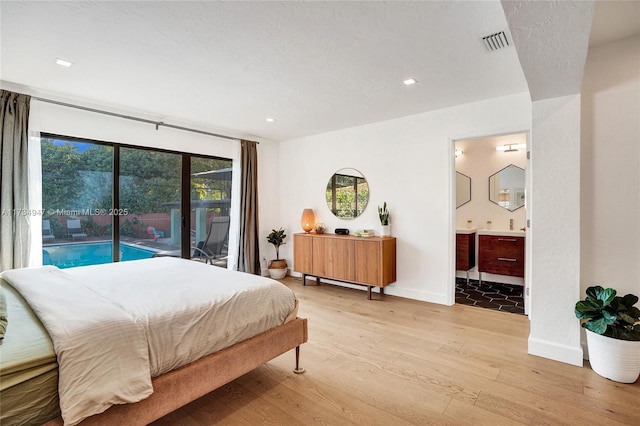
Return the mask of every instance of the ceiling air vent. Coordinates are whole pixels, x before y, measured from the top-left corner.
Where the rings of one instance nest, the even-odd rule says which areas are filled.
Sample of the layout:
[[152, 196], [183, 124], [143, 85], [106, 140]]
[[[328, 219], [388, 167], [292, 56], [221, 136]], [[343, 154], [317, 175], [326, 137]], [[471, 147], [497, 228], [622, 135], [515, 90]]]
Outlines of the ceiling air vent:
[[503, 48], [508, 47], [509, 43], [506, 35], [504, 31], [501, 31], [496, 33], [490, 34], [482, 38], [484, 45], [488, 51], [494, 51]]

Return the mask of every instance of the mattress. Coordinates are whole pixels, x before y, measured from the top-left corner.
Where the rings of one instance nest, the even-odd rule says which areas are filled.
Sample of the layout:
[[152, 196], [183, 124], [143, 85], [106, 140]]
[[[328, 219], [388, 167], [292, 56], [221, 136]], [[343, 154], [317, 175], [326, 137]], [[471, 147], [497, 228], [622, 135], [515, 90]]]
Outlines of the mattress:
[[[70, 354], [67, 349], [59, 367], [53, 354], [64, 348], [58, 340], [60, 331], [51, 325], [52, 317], [61, 317], [65, 335], [75, 321], [85, 329], [85, 316], [76, 316], [83, 310], [88, 314], [99, 301], [87, 302], [91, 309], [78, 308], [80, 299], [74, 299], [76, 284], [80, 293], [95, 293], [99, 300], [108, 300], [134, 319], [135, 324], [144, 323], [149, 356], [148, 375], [155, 377], [206, 355], [254, 336], [295, 317], [297, 302], [292, 292], [280, 283], [253, 275], [230, 271], [182, 259], [157, 258], [107, 265], [98, 265], [60, 270], [50, 266], [28, 270], [5, 271], [2, 276], [8, 283], [2, 284], [10, 302], [8, 330], [2, 349], [2, 384], [13, 396], [6, 400], [2, 390], [2, 424], [34, 424], [57, 416], [58, 400], [65, 419], [65, 401], [74, 403], [95, 390], [97, 384], [106, 379], [104, 387], [121, 388], [105, 371], [114, 371], [118, 364], [112, 363], [113, 352], [94, 342], [82, 349], [97, 350], [96, 358], [108, 356], [111, 370], [105, 370], [86, 381], [85, 388], [80, 387], [88, 371], [106, 368], [104, 361], [76, 373], [67, 366]], [[57, 308], [42, 308], [43, 298], [47, 303], [58, 298]], [[84, 403], [87, 409], [95, 409], [95, 395]], [[74, 331], [70, 347], [82, 343]], [[68, 416], [75, 419], [92, 414], [83, 412]], [[29, 336], [17, 345], [16, 337]], [[33, 291], [46, 293], [34, 299]], [[23, 292], [24, 300], [13, 287]], [[105, 340], [105, 333], [99, 332], [100, 338]], [[32, 395], [34, 386], [40, 390]], [[37, 405], [32, 410], [25, 405]], [[272, 288], [267, 292], [260, 287]]]
[[57, 362], [52, 343], [44, 327], [22, 297], [7, 283], [0, 280], [1, 290], [6, 298], [9, 322], [6, 334], [0, 348], [0, 424], [21, 425], [41, 424], [50, 419], [60, 415], [57, 390], [58, 382]]

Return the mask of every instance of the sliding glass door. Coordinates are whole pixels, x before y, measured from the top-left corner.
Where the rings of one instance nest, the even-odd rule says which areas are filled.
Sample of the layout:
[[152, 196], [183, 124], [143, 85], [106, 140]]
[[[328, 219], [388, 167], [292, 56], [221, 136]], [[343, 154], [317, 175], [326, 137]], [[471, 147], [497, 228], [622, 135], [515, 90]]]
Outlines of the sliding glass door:
[[108, 213], [112, 206], [113, 172], [112, 174], [113, 150], [111, 146], [76, 140], [50, 138], [44, 137], [41, 141], [42, 173], [43, 236], [43, 265], [55, 265], [62, 268], [112, 262], [112, 244], [111, 219]]
[[226, 267], [227, 263], [231, 200], [232, 162], [229, 160], [215, 159], [192, 156], [190, 171], [190, 206], [191, 212], [190, 221], [191, 243], [193, 256], [212, 264]]
[[193, 155], [184, 153], [77, 139], [55, 135], [42, 135], [43, 215], [43, 263], [55, 265], [61, 268], [163, 256], [190, 258], [195, 254], [200, 259], [219, 266], [225, 266], [228, 249], [231, 195], [231, 160]]
[[182, 155], [145, 149], [122, 147], [119, 151], [119, 207], [117, 213], [119, 224], [120, 260], [124, 261], [144, 258], [157, 253], [179, 257], [181, 256], [181, 189]]

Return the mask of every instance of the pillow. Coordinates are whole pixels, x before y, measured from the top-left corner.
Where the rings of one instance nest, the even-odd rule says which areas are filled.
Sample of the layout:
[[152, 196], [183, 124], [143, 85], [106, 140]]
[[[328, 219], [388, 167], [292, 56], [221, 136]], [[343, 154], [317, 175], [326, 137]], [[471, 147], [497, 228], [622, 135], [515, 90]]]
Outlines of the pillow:
[[6, 299], [1, 289], [0, 292], [0, 343], [4, 337], [8, 323], [8, 319], [7, 310]]

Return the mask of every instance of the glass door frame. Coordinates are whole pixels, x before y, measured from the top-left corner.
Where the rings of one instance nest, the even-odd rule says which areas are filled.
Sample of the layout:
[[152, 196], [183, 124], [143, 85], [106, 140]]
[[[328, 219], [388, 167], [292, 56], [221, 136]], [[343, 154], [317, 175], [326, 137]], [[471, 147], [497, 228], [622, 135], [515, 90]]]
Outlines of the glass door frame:
[[[180, 203], [181, 229], [180, 244], [181, 251], [180, 258], [191, 259], [191, 243], [190, 238], [191, 220], [190, 216], [191, 206], [191, 156], [216, 160], [223, 160], [231, 162], [233, 168], [233, 159], [201, 154], [196, 154], [159, 148], [103, 141], [87, 138], [76, 137], [43, 132], [39, 135], [43, 139], [53, 139], [74, 142], [81, 142], [113, 147], [112, 170], [112, 209], [120, 209], [120, 148], [136, 149], [167, 153], [180, 155], [182, 163], [181, 168], [181, 198]], [[119, 216], [113, 215], [111, 219], [112, 229], [112, 262], [120, 262], [120, 241]]]

